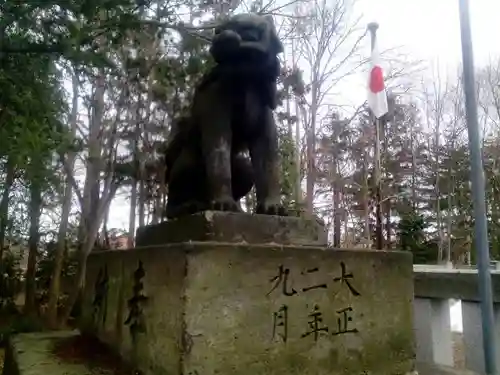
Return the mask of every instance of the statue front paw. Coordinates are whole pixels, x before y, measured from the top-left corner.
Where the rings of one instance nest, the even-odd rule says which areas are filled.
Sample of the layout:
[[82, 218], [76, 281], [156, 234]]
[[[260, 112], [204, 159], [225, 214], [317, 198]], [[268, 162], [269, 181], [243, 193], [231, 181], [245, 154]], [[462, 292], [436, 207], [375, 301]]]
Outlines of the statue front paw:
[[288, 216], [287, 210], [280, 204], [271, 203], [267, 203], [263, 202], [265, 203], [258, 203], [256, 209], [256, 213], [259, 214], [269, 215], [280, 216]]
[[167, 219], [174, 219], [179, 217], [184, 216], [190, 215], [199, 212], [207, 210], [208, 206], [207, 204], [199, 201], [193, 200], [195, 201], [191, 201], [176, 205], [171, 203], [167, 204], [166, 211], [166, 215]]
[[229, 197], [225, 197], [217, 199], [216, 199], [211, 202], [210, 209], [214, 211], [223, 211], [236, 212], [240, 212], [240, 208], [237, 203], [233, 198]]

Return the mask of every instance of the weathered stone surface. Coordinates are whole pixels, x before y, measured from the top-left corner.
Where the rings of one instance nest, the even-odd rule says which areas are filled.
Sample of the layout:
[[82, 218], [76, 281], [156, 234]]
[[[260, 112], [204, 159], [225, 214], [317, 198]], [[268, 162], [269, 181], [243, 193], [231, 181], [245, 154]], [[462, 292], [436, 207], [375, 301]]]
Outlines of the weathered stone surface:
[[215, 211], [206, 211], [201, 213], [188, 216], [154, 225], [144, 227], [137, 230], [136, 243], [137, 247], [192, 241], [246, 242], [252, 244], [272, 243], [286, 245], [303, 245], [326, 246], [327, 242], [327, 234], [323, 226], [314, 220], [294, 217], [283, 217], [264, 215], [254, 215], [243, 213], [234, 213]]
[[[402, 375], [414, 370], [414, 352], [412, 314], [413, 287], [411, 257], [409, 253], [375, 251], [327, 250], [322, 248], [204, 242], [195, 242], [187, 244], [173, 244], [126, 251], [94, 253], [89, 257], [81, 329], [92, 331], [128, 359], [132, 359], [146, 375], [169, 374], [276, 375]], [[102, 276], [107, 268], [107, 304], [101, 305], [102, 317], [93, 321], [92, 314], [98, 315], [99, 307], [94, 305], [96, 280], [100, 270]], [[322, 321], [316, 321], [318, 328], [328, 328], [328, 332], [308, 333], [314, 326], [314, 314]], [[140, 282], [143, 288], [140, 294], [148, 298], [133, 299], [134, 289]], [[135, 320], [127, 320], [136, 301], [140, 308]], [[133, 322], [138, 322], [139, 329], [130, 329]], [[357, 330], [353, 332], [339, 334], [339, 330]], [[140, 276], [144, 276], [134, 282], [133, 275]], [[342, 279], [342, 263], [346, 277]]]

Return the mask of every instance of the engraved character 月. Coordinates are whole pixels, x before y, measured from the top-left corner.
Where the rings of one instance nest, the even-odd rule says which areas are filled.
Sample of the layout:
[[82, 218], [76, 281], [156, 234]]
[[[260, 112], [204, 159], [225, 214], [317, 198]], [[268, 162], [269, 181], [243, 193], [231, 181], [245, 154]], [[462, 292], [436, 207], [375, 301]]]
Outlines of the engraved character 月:
[[273, 325], [272, 336], [273, 340], [277, 335], [281, 338], [284, 343], [286, 343], [288, 336], [288, 306], [282, 305], [279, 310], [273, 313]]

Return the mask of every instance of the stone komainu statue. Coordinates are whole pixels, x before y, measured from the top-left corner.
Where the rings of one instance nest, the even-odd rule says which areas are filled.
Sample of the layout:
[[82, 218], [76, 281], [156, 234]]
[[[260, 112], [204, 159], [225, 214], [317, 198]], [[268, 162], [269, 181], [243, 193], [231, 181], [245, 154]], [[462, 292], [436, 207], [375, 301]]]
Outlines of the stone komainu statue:
[[166, 213], [168, 219], [205, 210], [240, 211], [239, 201], [255, 184], [257, 200], [256, 212], [262, 214], [285, 215], [285, 211], [280, 204], [279, 163], [277, 132], [272, 112], [277, 106], [277, 83], [280, 67], [277, 55], [283, 51], [283, 46], [278, 38], [272, 18], [253, 14], [241, 14], [232, 17], [216, 28], [210, 51], [216, 63], [215, 67], [205, 75], [196, 90], [190, 110], [190, 116], [179, 120], [172, 130], [171, 140], [165, 154], [168, 194]]

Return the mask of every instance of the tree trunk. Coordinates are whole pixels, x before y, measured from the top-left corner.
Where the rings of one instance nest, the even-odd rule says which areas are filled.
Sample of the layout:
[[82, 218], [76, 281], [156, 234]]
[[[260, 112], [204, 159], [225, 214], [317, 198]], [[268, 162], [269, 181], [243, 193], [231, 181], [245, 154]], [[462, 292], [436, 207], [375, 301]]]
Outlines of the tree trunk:
[[347, 207], [347, 205], [344, 199], [342, 199], [343, 218], [344, 236], [343, 235], [344, 240], [342, 241], [342, 240], [340, 241], [346, 243], [345, 242], [349, 235], [349, 213]]
[[441, 121], [443, 114], [443, 107], [444, 103], [443, 98], [443, 92], [440, 85], [441, 81], [438, 73], [438, 78], [434, 81], [434, 90], [432, 98], [432, 102], [429, 103], [429, 97], [427, 97], [426, 116], [427, 124], [431, 125], [431, 116], [429, 111], [432, 111], [434, 118], [434, 125], [434, 144], [432, 148], [435, 154], [434, 167], [433, 171], [435, 176], [434, 188], [435, 196], [436, 225], [438, 237], [438, 255], [437, 264], [441, 263], [443, 259], [443, 224], [440, 200], [441, 196], [440, 187], [440, 153]]
[[333, 221], [334, 225], [333, 242], [333, 247], [338, 248], [340, 247], [341, 237], [341, 221], [340, 202], [341, 198], [340, 187], [338, 163], [335, 161], [332, 166], [334, 173], [333, 181], [332, 185], [333, 201], [333, 208], [334, 214]]
[[[110, 187], [104, 187], [102, 195], [100, 193], [101, 188], [102, 154], [102, 123], [104, 111], [104, 100], [106, 77], [102, 70], [96, 79], [95, 86], [92, 97], [92, 105], [90, 113], [88, 144], [88, 156], [86, 162], [86, 175], [82, 200], [81, 201], [81, 218], [79, 230], [79, 252], [84, 252], [78, 256], [77, 276], [75, 278], [75, 284], [72, 286], [68, 300], [59, 320], [60, 325], [65, 324], [71, 313], [73, 307], [77, 299], [84, 281], [87, 257], [89, 252], [93, 249], [107, 208], [109, 204], [109, 191], [105, 191]], [[110, 158], [112, 154], [110, 151]]]
[[31, 314], [35, 312], [36, 282], [36, 267], [38, 251], [38, 244], [40, 235], [39, 230], [42, 200], [41, 195], [41, 187], [39, 183], [32, 180], [30, 190], [30, 204], [29, 208], [30, 222], [29, 237], [28, 242], [29, 248], [29, 252], [25, 285], [25, 303], [24, 310], [26, 314]]
[[56, 329], [57, 323], [57, 310], [61, 284], [61, 274], [63, 266], [66, 246], [66, 235], [68, 230], [69, 218], [72, 200], [72, 188], [71, 184], [67, 182], [65, 187], [64, 198], [62, 206], [61, 220], [58, 233], [57, 244], [54, 262], [54, 266], [50, 282], [49, 293], [48, 297], [47, 322], [50, 328]]
[[14, 181], [15, 171], [15, 166], [10, 156], [6, 164], [6, 176], [4, 188], [0, 204], [0, 264], [2, 263], [5, 246], [5, 240], [8, 221], [8, 210], [10, 199], [10, 192]]
[[69, 319], [80, 294], [83, 289], [85, 280], [86, 270], [86, 265], [88, 254], [92, 249], [94, 245], [94, 243], [87, 242], [87, 243], [79, 245], [77, 252], [77, 268], [73, 286], [70, 292], [62, 313], [59, 319], [59, 326], [63, 326], [66, 325]]
[[[81, 207], [81, 220], [79, 237], [77, 274], [74, 279], [74, 283], [71, 287], [66, 305], [60, 317], [60, 323], [65, 323], [68, 319], [84, 285], [87, 257], [93, 248], [105, 215], [111, 201], [115, 194], [118, 187], [113, 180], [113, 166], [116, 142], [116, 120], [109, 132], [105, 132], [104, 123], [106, 76], [105, 69], [101, 69], [95, 79], [91, 102], [88, 137], [88, 154], [86, 162], [86, 175], [83, 196], [79, 195]], [[101, 178], [106, 161], [109, 171], [103, 183]], [[99, 13], [99, 21], [106, 21], [106, 15], [104, 11]], [[107, 143], [106, 158], [103, 157], [103, 150], [104, 141]], [[98, 46], [104, 42], [103, 37], [95, 41]], [[110, 137], [103, 141], [102, 136], [108, 133]]]
[[440, 182], [439, 169], [439, 124], [436, 131], [436, 148], [435, 171], [435, 199], [436, 219], [436, 223], [438, 234], [438, 258], [437, 263], [439, 264], [443, 259], [443, 249], [442, 220], [440, 200], [441, 195], [439, 186]]
[[67, 322], [70, 316], [74, 306], [84, 285], [85, 279], [87, 257], [92, 250], [95, 241], [99, 232], [100, 227], [110, 203], [115, 195], [118, 186], [114, 185], [109, 188], [109, 190], [103, 193], [99, 205], [95, 219], [89, 222], [88, 231], [85, 236], [86, 240], [78, 247], [78, 262], [76, 274], [74, 279], [74, 283], [69, 293], [68, 299], [60, 318], [59, 325], [61, 325]]
[[448, 263], [452, 261], [452, 245], [451, 236], [453, 228], [452, 226], [453, 224], [453, 215], [451, 207], [452, 203], [452, 193], [451, 195], [449, 192], [447, 202], [448, 200], [447, 217], [447, 247], [446, 262]]
[[109, 205], [105, 213], [103, 221], [103, 233], [105, 245], [106, 250], [111, 248], [111, 243], [109, 234], [109, 230], [108, 226], [109, 220], [110, 208]]
[[301, 181], [302, 183], [301, 165], [302, 159], [301, 161], [300, 140], [301, 112], [299, 106], [298, 100], [296, 97], [295, 102], [296, 117], [295, 132], [295, 147], [296, 179], [295, 183], [296, 197], [297, 201], [296, 204], [297, 208], [301, 207], [303, 199], [302, 194], [302, 188]]
[[[56, 328], [57, 324], [57, 310], [59, 297], [60, 293], [61, 275], [65, 254], [66, 246], [66, 236], [68, 229], [69, 219], [72, 203], [72, 197], [73, 191], [69, 176], [66, 176], [64, 196], [62, 206], [61, 220], [58, 232], [57, 244], [54, 262], [54, 267], [51, 278], [49, 290], [47, 316], [47, 324], [52, 328]], [[79, 79], [76, 71], [72, 78], [73, 90], [72, 109], [70, 121], [71, 125], [71, 136], [73, 140], [77, 130], [78, 100]], [[66, 161], [70, 170], [73, 170], [76, 156], [76, 152], [70, 152]]]
[[333, 245], [336, 249], [340, 247], [341, 239], [341, 224], [340, 201], [340, 190], [335, 182], [334, 186], [334, 190], [333, 194], [334, 198], [334, 228], [333, 241]]
[[144, 227], [145, 225], [145, 218], [146, 198], [146, 194], [145, 181], [144, 181], [146, 174], [142, 166], [141, 165], [140, 170], [139, 190], [138, 197], [138, 211], [139, 209], [138, 216], [139, 221], [138, 226], [140, 227]]
[[[300, 141], [301, 137], [300, 133], [301, 119], [301, 113], [299, 103], [299, 99], [295, 97], [295, 113], [296, 117], [295, 130], [295, 149], [294, 147], [295, 155], [296, 179], [295, 184], [296, 204], [296, 208], [299, 209], [302, 202], [302, 188], [301, 183], [302, 179], [301, 172], [301, 160]], [[295, 44], [292, 38], [292, 61], [295, 67], [296, 62], [295, 49]]]
[[411, 166], [412, 171], [411, 178], [411, 186], [412, 204], [411, 202], [412, 213], [416, 212], [417, 208], [417, 166], [416, 155], [415, 144], [414, 146], [415, 141], [414, 137], [413, 120], [410, 123], [410, 141], [411, 155], [412, 159]]
[[307, 146], [307, 173], [306, 186], [307, 184], [306, 206], [308, 214], [312, 216], [314, 211], [314, 191], [316, 179], [316, 173], [315, 162], [316, 154], [315, 150], [316, 124], [317, 98], [317, 85], [314, 79], [312, 86], [312, 102], [310, 112], [310, 123], [307, 130]]
[[[451, 161], [448, 170], [448, 181], [447, 206], [446, 210], [447, 212], [447, 245], [446, 262], [448, 263], [452, 261], [452, 243], [451, 239], [452, 235], [454, 218], [453, 202], [453, 198], [455, 190], [453, 165]], [[448, 153], [451, 154], [451, 152], [454, 148], [454, 142], [452, 142], [451, 147]]]
[[152, 220], [152, 224], [156, 224], [162, 220], [163, 216], [164, 208], [163, 199], [162, 199], [165, 194], [166, 189], [165, 182], [165, 178], [166, 168], [163, 163], [159, 168], [159, 184], [157, 192], [154, 203], [153, 215]]
[[129, 221], [128, 240], [127, 244], [128, 248], [133, 248], [134, 244], [135, 230], [136, 212], [137, 206], [137, 182], [134, 178], [131, 185], [131, 196], [129, 216]]

